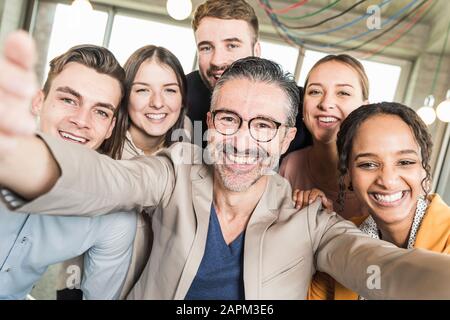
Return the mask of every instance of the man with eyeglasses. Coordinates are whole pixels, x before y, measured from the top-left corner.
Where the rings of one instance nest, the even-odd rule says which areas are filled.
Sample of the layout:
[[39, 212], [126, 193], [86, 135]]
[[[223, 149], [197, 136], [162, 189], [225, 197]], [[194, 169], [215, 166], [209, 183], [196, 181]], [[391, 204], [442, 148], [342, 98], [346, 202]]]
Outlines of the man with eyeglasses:
[[[0, 121], [0, 183], [30, 201], [15, 210], [38, 212], [42, 214], [105, 214], [122, 209], [162, 207], [153, 218], [154, 241], [150, 259], [140, 279], [127, 298], [132, 299], [305, 299], [312, 275], [316, 270], [328, 273], [339, 282], [367, 298], [384, 299], [423, 299], [450, 298], [450, 257], [418, 249], [406, 250], [365, 235], [353, 224], [336, 215], [323, 212], [319, 201], [301, 210], [295, 209], [291, 199], [291, 189], [287, 181], [270, 171], [280, 154], [286, 151], [296, 132], [294, 127], [298, 100], [298, 90], [292, 78], [284, 73], [278, 65], [268, 60], [251, 57], [234, 62], [219, 79], [213, 92], [211, 110], [208, 114], [209, 142], [206, 152], [208, 165], [201, 161], [201, 148], [179, 142], [156, 156], [117, 161], [79, 146], [67, 144], [42, 134], [37, 137], [26, 133], [26, 124], [20, 131]], [[24, 102], [31, 97], [25, 86], [13, 100], [5, 90], [0, 103], [0, 112], [16, 122], [27, 116]], [[7, 61], [14, 80], [20, 75], [27, 87], [32, 84], [30, 68], [13, 69], [17, 61]], [[381, 285], [371, 285], [375, 275]], [[373, 275], [374, 266], [379, 272]], [[28, 55], [19, 52], [18, 57]]]

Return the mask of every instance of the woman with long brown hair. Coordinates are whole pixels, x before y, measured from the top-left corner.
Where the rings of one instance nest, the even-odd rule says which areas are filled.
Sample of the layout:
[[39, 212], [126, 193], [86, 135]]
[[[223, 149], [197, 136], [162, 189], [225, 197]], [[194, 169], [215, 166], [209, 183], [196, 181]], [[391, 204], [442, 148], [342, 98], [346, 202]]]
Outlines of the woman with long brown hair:
[[[162, 47], [148, 45], [137, 50], [129, 57], [124, 66], [125, 72], [125, 93], [111, 138], [104, 142], [103, 152], [115, 159], [128, 159], [142, 155], [151, 155], [181, 139], [189, 142], [192, 130], [192, 126], [186, 115], [186, 78], [180, 62], [173, 53]], [[148, 260], [152, 246], [151, 213], [144, 212], [138, 215], [138, 222], [134, 244], [132, 260], [122, 292], [121, 296], [123, 299], [139, 278]], [[73, 297], [82, 298], [79, 292], [66, 289], [66, 282], [68, 275], [66, 271], [68, 267], [76, 265], [81, 269], [84, 260], [80, 257], [64, 262], [58, 281], [58, 298], [65, 299]]]

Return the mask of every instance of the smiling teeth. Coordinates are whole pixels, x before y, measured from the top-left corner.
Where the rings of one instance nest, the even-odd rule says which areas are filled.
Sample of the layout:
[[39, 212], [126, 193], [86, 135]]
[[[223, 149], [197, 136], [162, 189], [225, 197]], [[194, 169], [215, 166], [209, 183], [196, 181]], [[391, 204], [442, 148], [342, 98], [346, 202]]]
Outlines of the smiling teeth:
[[75, 141], [83, 144], [87, 142], [87, 139], [82, 138], [74, 136], [68, 133], [60, 131], [61, 136], [62, 136], [67, 139], [73, 140]]
[[160, 120], [166, 117], [166, 114], [146, 114], [146, 117], [153, 120]]
[[319, 117], [319, 121], [327, 123], [330, 123], [337, 122], [337, 119], [333, 117]]
[[238, 164], [255, 164], [256, 162], [256, 158], [254, 157], [241, 157], [233, 155], [230, 155], [228, 156], [231, 161], [234, 162]]
[[383, 195], [375, 193], [373, 194], [376, 200], [381, 201], [379, 202], [391, 203], [397, 201], [401, 199], [403, 195], [403, 192], [399, 192], [391, 195]]

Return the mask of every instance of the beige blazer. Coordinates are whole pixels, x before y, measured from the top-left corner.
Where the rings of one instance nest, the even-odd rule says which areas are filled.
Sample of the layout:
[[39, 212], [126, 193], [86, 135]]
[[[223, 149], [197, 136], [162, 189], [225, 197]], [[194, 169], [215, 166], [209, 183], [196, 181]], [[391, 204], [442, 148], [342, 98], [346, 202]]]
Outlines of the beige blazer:
[[[196, 274], [203, 256], [206, 241], [210, 209], [213, 197], [213, 185], [211, 168], [200, 163], [201, 149], [185, 144], [176, 144], [160, 153], [158, 157], [142, 157], [132, 160], [115, 161], [83, 147], [65, 143], [49, 136], [42, 136], [61, 168], [62, 175], [50, 192], [20, 207], [19, 211], [52, 214], [72, 214], [93, 215], [137, 208], [162, 208], [153, 217], [152, 225], [154, 236], [151, 256], [140, 279], [127, 298], [134, 299], [184, 299]], [[334, 214], [328, 214], [321, 209], [320, 203], [316, 202], [300, 211], [293, 208], [289, 183], [278, 175], [273, 175], [246, 228], [244, 251], [244, 283], [246, 299], [305, 299], [312, 276], [317, 271], [326, 272], [342, 284], [368, 298], [377, 299], [450, 299], [450, 257], [419, 249], [407, 250], [398, 248], [387, 242], [372, 239], [363, 233], [353, 224]], [[374, 266], [379, 272], [380, 286], [370, 286]], [[186, 159], [195, 160], [197, 164], [186, 164]]]
[[[135, 239], [134, 239], [132, 256], [128, 271], [119, 297], [121, 299], [125, 299], [138, 280], [149, 258], [152, 242], [152, 237], [150, 215], [143, 212], [137, 214], [137, 222]], [[58, 290], [66, 289], [68, 285], [67, 281], [72, 274], [67, 271], [71, 267], [75, 265], [82, 271], [84, 268], [84, 254], [61, 263], [57, 277], [56, 285]], [[140, 155], [144, 155], [143, 151], [141, 150], [132, 142], [131, 135], [127, 132], [126, 138], [122, 155], [122, 159], [132, 159], [132, 158]], [[78, 282], [70, 285], [76, 285], [80, 286], [82, 279], [78, 279]], [[84, 274], [81, 271], [81, 276]]]
[[[133, 246], [132, 258], [130, 264], [120, 295], [120, 299], [125, 299], [140, 277], [149, 259], [153, 238], [151, 227], [151, 217], [154, 212], [146, 212], [144, 211], [137, 215], [137, 225], [135, 238]], [[76, 265], [83, 271], [84, 257], [83, 255], [66, 261], [61, 264], [57, 278], [57, 290], [61, 290], [67, 288], [67, 280], [71, 273], [67, 273], [68, 267]], [[137, 156], [143, 156], [144, 152], [135, 145], [132, 140], [131, 134], [127, 130], [124, 146], [122, 153], [122, 159], [131, 159]], [[184, 118], [183, 129], [187, 137], [189, 141], [193, 135], [193, 127], [189, 118], [186, 115]], [[82, 283], [80, 278], [78, 284], [79, 285]], [[160, 208], [156, 208], [155, 210], [160, 210]]]

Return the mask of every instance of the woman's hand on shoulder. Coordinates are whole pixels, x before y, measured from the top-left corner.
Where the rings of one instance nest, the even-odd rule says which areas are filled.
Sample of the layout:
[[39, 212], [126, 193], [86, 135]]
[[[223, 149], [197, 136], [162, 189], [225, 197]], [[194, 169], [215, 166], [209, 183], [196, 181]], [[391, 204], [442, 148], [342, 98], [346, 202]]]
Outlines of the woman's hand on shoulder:
[[307, 206], [315, 201], [320, 197], [322, 202], [323, 207], [325, 208], [327, 212], [333, 212], [333, 202], [327, 198], [325, 193], [318, 189], [314, 188], [310, 190], [304, 190], [296, 189], [293, 193], [293, 199], [294, 205], [296, 209], [301, 209]]

